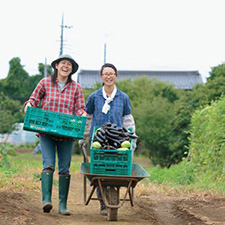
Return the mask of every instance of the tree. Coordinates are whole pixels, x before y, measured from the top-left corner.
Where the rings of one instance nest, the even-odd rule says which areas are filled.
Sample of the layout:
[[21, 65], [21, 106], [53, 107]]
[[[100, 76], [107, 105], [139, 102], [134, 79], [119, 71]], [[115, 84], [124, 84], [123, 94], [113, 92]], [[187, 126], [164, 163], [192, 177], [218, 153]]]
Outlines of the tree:
[[87, 100], [87, 99], [92, 92], [94, 92], [94, 91], [99, 89], [102, 85], [101, 83], [96, 83], [93, 88], [94, 89], [83, 89], [84, 95], [85, 100]]
[[221, 95], [225, 92], [225, 85], [224, 87], [225, 79], [225, 65], [224, 63], [214, 67], [213, 66], [211, 72], [209, 73], [210, 75], [207, 79], [207, 81], [203, 90], [202, 89], [202, 93], [204, 94], [206, 100], [205, 101], [207, 104], [213, 101], [220, 99]]
[[21, 120], [22, 120], [23, 116], [20, 102], [19, 101], [15, 101], [6, 96], [1, 92], [0, 93], [0, 132], [1, 134], [10, 133], [15, 129], [15, 124]]
[[225, 77], [225, 64], [224, 63], [217, 66], [210, 68], [212, 69], [210, 73], [209, 74], [211, 75], [207, 78], [207, 82], [216, 78], [217, 77]]
[[214, 101], [220, 99], [221, 96], [224, 92], [225, 94], [225, 76], [218, 76], [213, 79], [209, 79], [206, 84], [205, 87], [205, 95], [207, 96], [207, 100], [210, 104], [211, 101]]
[[173, 154], [173, 150], [171, 147], [174, 141], [176, 142], [173, 131], [172, 122], [175, 117], [176, 111], [175, 102], [179, 99], [180, 91], [176, 89], [171, 85], [165, 82], [162, 82], [156, 79], [149, 79], [147, 76], [145, 77], [136, 78], [134, 81], [128, 80], [117, 81], [117, 86], [122, 90], [127, 93], [130, 98], [132, 106], [132, 113], [135, 119], [136, 123], [136, 131], [139, 136], [139, 140], [147, 151], [149, 157], [155, 165], [157, 164], [163, 167], [168, 167], [172, 164], [177, 162], [177, 158]]
[[22, 104], [26, 98], [27, 83], [29, 78], [29, 77], [28, 73], [24, 70], [22, 65], [20, 63], [20, 59], [18, 58], [14, 58], [9, 62], [10, 66], [9, 71], [7, 78], [3, 80], [3, 88], [4, 94], [15, 100], [19, 100]]
[[0, 93], [0, 133], [3, 134], [8, 134], [8, 135], [4, 141], [0, 140], [0, 170], [2, 166], [3, 167], [9, 167], [10, 165], [9, 161], [8, 160], [8, 154], [13, 154], [14, 152], [13, 150], [7, 142], [7, 139], [9, 135], [12, 131], [16, 129], [16, 123], [22, 119], [21, 104], [17, 101], [12, 100], [1, 92]]
[[157, 164], [163, 167], [168, 167], [172, 164], [179, 163], [182, 159], [182, 158], [187, 156], [188, 149], [190, 142], [190, 124], [193, 113], [203, 105], [207, 104], [211, 101], [219, 98], [224, 91], [224, 82], [225, 76], [222, 76], [221, 70], [214, 68], [214, 79], [208, 79], [207, 84], [199, 84], [195, 85], [192, 91], [187, 91], [175, 89], [174, 86], [156, 79], [150, 79], [146, 76], [137, 78], [135, 80], [127, 79], [117, 81], [116, 85], [130, 97], [132, 107], [132, 111], [136, 124], [136, 132], [139, 137], [138, 142], [138, 146], [142, 146], [146, 151], [149, 157], [155, 165]]
[[[20, 101], [22, 105], [26, 100], [27, 100], [39, 81], [44, 77], [44, 66], [41, 62], [39, 65], [39, 70], [40, 74], [29, 76], [27, 72], [24, 70], [22, 65], [21, 64], [20, 58], [16, 57], [9, 61], [10, 67], [9, 72], [7, 78], [1, 81], [0, 84], [0, 91], [3, 91], [5, 95], [6, 95], [12, 99]], [[47, 70], [48, 74], [52, 72], [52, 70], [49, 64]]]
[[156, 96], [151, 101], [145, 100], [139, 104], [137, 108], [134, 109], [134, 113], [136, 120], [137, 132], [141, 139], [144, 143], [144, 147], [148, 149], [148, 155], [154, 165], [159, 165], [163, 167], [168, 167], [175, 162], [172, 156], [172, 149], [170, 148], [171, 142], [175, 140], [171, 134], [172, 129], [171, 122], [175, 115], [175, 111], [173, 103], [171, 103], [165, 98], [161, 96]]
[[179, 97], [179, 91], [174, 88], [174, 86], [166, 82], [159, 81], [159, 80], [155, 78], [151, 79], [148, 78], [148, 76], [142, 76], [138, 78], [137, 78], [132, 81], [130, 80], [132, 79], [124, 79], [117, 82], [116, 85], [128, 95], [134, 107], [136, 107], [139, 103], [145, 99], [149, 99], [150, 100], [154, 98], [155, 97], [159, 96], [167, 98], [170, 102], [172, 102], [176, 101]]
[[[45, 74], [45, 65], [43, 63], [39, 63], [38, 69], [40, 74], [38, 75], [41, 75], [43, 78]], [[51, 74], [52, 74], [53, 71], [51, 65], [47, 65], [47, 76]]]
[[206, 174], [207, 178], [214, 174], [214, 179], [224, 182], [225, 175], [224, 171], [225, 165], [225, 143], [224, 139], [225, 121], [225, 98], [223, 95], [219, 100], [214, 102], [210, 105], [206, 105], [203, 109], [203, 107], [195, 112], [192, 118], [191, 125], [191, 135], [190, 154], [190, 158], [191, 162], [195, 165], [197, 171], [201, 171]]

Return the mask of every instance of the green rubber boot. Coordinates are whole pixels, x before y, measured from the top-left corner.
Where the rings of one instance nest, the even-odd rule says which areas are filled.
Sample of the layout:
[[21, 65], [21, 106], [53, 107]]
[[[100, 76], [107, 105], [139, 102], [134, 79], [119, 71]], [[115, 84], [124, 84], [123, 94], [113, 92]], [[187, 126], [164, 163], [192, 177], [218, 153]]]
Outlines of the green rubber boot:
[[59, 213], [65, 215], [71, 215], [71, 212], [67, 210], [67, 201], [69, 189], [70, 181], [70, 175], [59, 175]]
[[51, 200], [52, 190], [53, 176], [53, 172], [42, 172], [41, 176], [42, 190], [42, 194], [43, 208], [43, 212], [46, 213], [50, 213], [50, 212], [52, 208], [52, 204]]

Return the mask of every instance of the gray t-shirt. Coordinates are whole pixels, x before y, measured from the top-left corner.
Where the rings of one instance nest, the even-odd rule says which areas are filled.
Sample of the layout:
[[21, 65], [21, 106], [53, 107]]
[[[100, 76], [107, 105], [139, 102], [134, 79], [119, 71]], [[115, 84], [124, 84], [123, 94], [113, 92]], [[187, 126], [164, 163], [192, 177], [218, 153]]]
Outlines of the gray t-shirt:
[[58, 86], [59, 84], [61, 91], [63, 89], [66, 83], [67, 82], [62, 82], [58, 81]]

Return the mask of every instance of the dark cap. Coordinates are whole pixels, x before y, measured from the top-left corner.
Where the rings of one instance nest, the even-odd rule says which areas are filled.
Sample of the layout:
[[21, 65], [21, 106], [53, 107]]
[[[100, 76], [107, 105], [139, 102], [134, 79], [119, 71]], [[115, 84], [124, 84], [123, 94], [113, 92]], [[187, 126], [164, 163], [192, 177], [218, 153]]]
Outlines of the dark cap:
[[61, 60], [65, 59], [70, 60], [72, 64], [73, 68], [71, 74], [71, 75], [73, 74], [78, 70], [79, 66], [73, 58], [69, 55], [60, 55], [57, 59], [52, 62], [51, 65], [53, 68], [53, 69], [57, 69], [55, 67], [56, 63], [57, 65]]

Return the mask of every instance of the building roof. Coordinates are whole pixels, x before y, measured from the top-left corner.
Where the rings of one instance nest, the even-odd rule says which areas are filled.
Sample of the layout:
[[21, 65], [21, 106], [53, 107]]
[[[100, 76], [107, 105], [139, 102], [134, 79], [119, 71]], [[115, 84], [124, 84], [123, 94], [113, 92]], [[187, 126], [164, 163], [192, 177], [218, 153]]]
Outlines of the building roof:
[[[203, 79], [198, 71], [147, 71], [119, 70], [118, 72], [118, 76], [117, 80], [125, 79], [129, 79], [133, 80], [138, 77], [143, 76], [148, 76], [150, 80], [152, 78], [156, 78], [161, 81], [167, 82], [173, 84], [178, 89], [191, 90], [195, 84], [199, 83], [203, 83]], [[100, 75], [98, 70], [81, 70], [78, 74], [77, 82], [81, 84], [82, 88], [93, 88], [94, 83], [101, 83], [101, 80]]]

